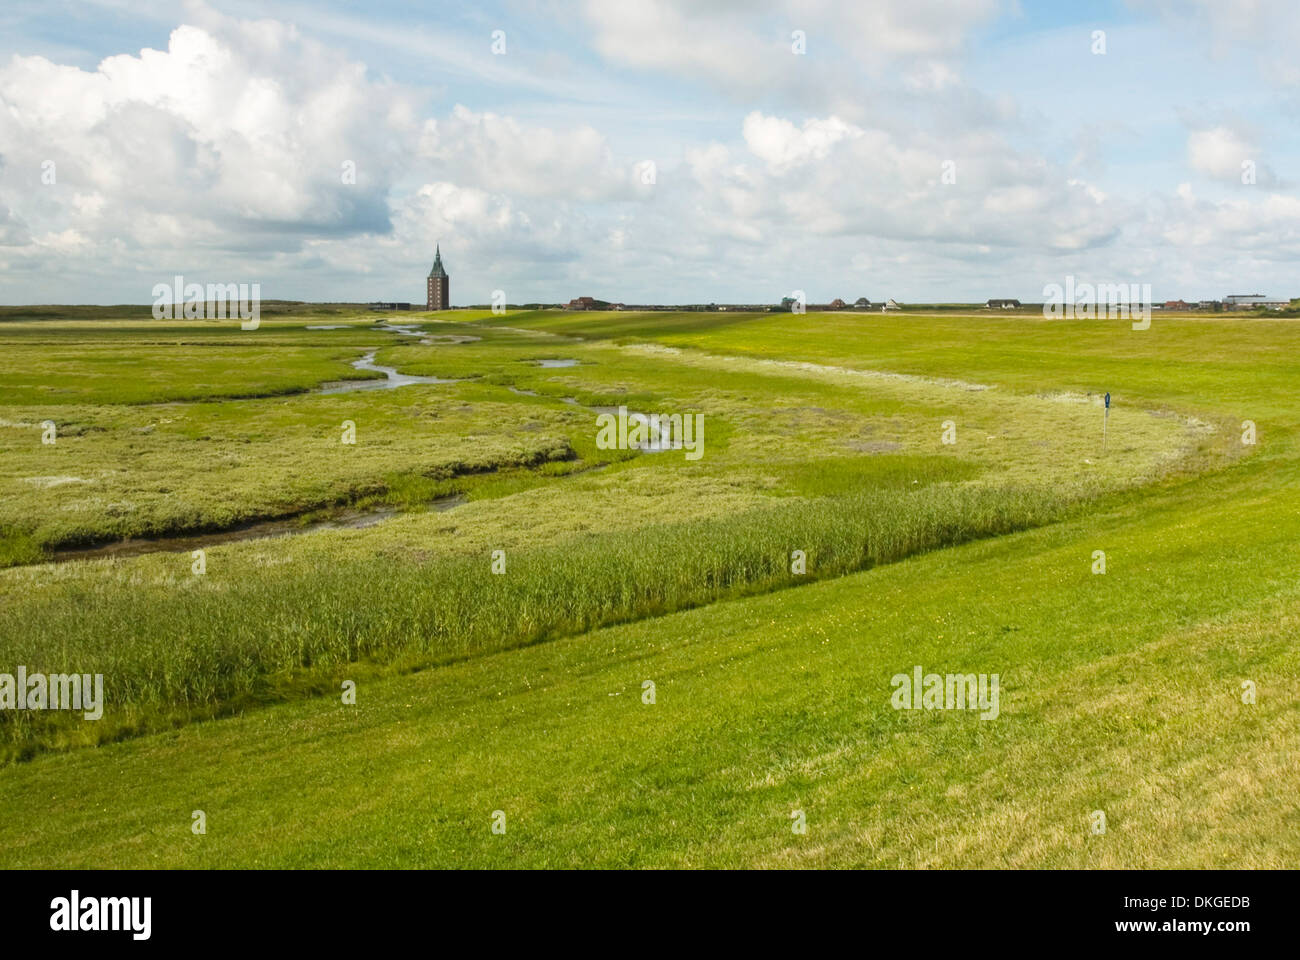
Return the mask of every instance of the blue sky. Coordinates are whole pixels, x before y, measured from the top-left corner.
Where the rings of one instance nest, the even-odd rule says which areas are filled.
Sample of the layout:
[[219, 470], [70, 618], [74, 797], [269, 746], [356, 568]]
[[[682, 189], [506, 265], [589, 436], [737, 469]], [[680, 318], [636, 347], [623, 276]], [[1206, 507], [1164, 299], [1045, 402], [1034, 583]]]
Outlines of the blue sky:
[[[581, 293], [624, 302], [775, 301], [800, 289], [813, 301], [863, 296], [914, 301], [1041, 299], [1043, 287], [1072, 275], [1083, 281], [1150, 283], [1156, 299], [1253, 292], [1300, 297], [1300, 176], [1294, 168], [1300, 113], [1300, 12], [1283, 0], [1145, 0], [1081, 3], [909, 0], [835, 4], [821, 0], [649, 0], [454, 4], [221, 2], [179, 4], [10, 2], [0, 12], [0, 302], [149, 302], [152, 286], [179, 273], [198, 282], [260, 282], [263, 296], [315, 300], [421, 299], [434, 243], [441, 243], [456, 303], [487, 302], [499, 288], [511, 302], [566, 300]], [[493, 53], [494, 31], [504, 31], [504, 51]]]

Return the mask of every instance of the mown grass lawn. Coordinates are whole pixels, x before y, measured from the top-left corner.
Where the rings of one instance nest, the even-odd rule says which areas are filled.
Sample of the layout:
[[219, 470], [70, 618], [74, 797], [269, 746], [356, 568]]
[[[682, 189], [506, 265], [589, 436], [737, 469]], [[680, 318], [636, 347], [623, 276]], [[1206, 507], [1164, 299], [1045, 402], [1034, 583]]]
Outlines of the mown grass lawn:
[[[449, 356], [395, 344], [404, 373], [451, 363], [479, 368], [472, 390], [532, 389], [541, 410], [565, 397], [705, 403], [726, 426], [716, 460], [694, 471], [646, 456], [611, 467], [608, 486], [528, 485], [472, 507], [508, 516], [563, 517], [569, 490], [595, 512], [636, 476], [682, 495], [740, 477], [739, 497], [711, 503], [726, 518], [743, 505], [846, 498], [856, 482], [889, 485], [890, 467], [856, 475], [848, 464], [919, 456], [945, 409], [961, 423], [964, 479], [935, 476], [934, 487], [995, 484], [1011, 475], [1078, 498], [1048, 525], [918, 554], [870, 570], [738, 598], [509, 649], [397, 676], [361, 662], [334, 667], [327, 682], [356, 676], [357, 706], [347, 706], [319, 680], [311, 698], [242, 709], [242, 715], [12, 763], [0, 770], [0, 841], [14, 866], [1288, 866], [1296, 862], [1300, 742], [1295, 631], [1300, 608], [1295, 383], [1298, 328], [1285, 322], [1172, 320], [1138, 333], [1121, 323], [1047, 323], [1025, 318], [824, 315], [731, 317], [509, 315], [497, 325], [582, 335], [555, 355], [583, 357], [583, 365], [516, 380], [519, 354], [536, 350], [477, 316], [484, 342]], [[163, 556], [115, 563], [6, 571], [6, 601], [41, 595], [47, 626], [60, 598], [93, 597], [99, 625], [130, 596], [165, 609]], [[1000, 674], [1001, 713], [893, 710], [889, 678], [919, 665], [927, 671]], [[290, 557], [309, 560], [315, 548], [303, 538], [223, 547], [239, 570], [270, 562], [282, 579], [250, 608], [252, 636], [278, 637], [276, 596], [293, 609]], [[1091, 474], [1095, 407], [1085, 395], [1110, 390], [1117, 399], [1108, 474]], [[388, 530], [323, 540], [379, 575]], [[853, 375], [876, 370], [995, 386], [983, 392]], [[561, 549], [569, 536], [614, 544], [617, 526], [566, 529], [561, 522], [544, 536]], [[624, 506], [629, 528], [645, 526], [653, 500], [632, 497]], [[1244, 450], [1237, 435], [1242, 420], [1255, 420], [1260, 443]], [[467, 525], [475, 545], [495, 521], [487, 514]], [[191, 811], [207, 813], [207, 835], [190, 833]], [[887, 457], [847, 443], [897, 443]], [[1094, 551], [1106, 551], [1107, 573], [1093, 574]], [[807, 834], [791, 832], [794, 810], [806, 816]], [[1106, 813], [1106, 834], [1091, 832], [1096, 810]], [[641, 702], [644, 681], [655, 682], [655, 704]], [[1242, 703], [1244, 681], [1256, 684], [1256, 703]], [[490, 831], [496, 810], [505, 812], [506, 833]], [[659, 356], [645, 344], [680, 348], [681, 355]]]

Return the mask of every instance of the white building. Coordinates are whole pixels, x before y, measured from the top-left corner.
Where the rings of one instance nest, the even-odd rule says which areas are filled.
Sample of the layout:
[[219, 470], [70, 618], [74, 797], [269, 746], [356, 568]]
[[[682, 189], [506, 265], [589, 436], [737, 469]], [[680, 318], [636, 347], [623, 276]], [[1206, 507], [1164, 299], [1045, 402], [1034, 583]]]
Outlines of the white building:
[[1242, 310], [1262, 307], [1270, 309], [1280, 309], [1290, 306], [1290, 300], [1271, 298], [1261, 294], [1253, 294], [1249, 295], [1226, 295], [1223, 300], [1224, 310]]

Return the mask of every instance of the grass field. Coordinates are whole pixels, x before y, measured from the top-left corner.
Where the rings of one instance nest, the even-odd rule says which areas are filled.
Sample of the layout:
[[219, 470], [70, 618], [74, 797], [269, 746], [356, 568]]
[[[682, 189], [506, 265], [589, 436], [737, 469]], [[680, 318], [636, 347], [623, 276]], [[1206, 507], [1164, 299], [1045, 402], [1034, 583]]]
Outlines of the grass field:
[[[256, 332], [225, 323], [154, 323], [145, 312], [0, 313], [0, 671], [104, 673], [105, 717], [0, 710], [0, 840], [12, 866], [1283, 866], [1296, 862], [1300, 747], [1295, 629], [1300, 607], [1299, 327], [1289, 320], [1161, 317], [1146, 332], [1115, 322], [937, 314], [411, 314], [392, 330], [346, 308], [273, 311]], [[704, 415], [703, 457], [599, 448], [596, 413], [616, 407]], [[890, 678], [913, 669], [1000, 675], [1000, 713], [893, 710]], [[370, 351], [378, 364], [447, 382], [330, 393]], [[74, 547], [152, 536], [151, 552], [65, 560]], [[278, 518], [305, 531], [268, 539], [222, 539], [236, 525]], [[382, 510], [384, 520], [354, 529], [327, 521]], [[193, 574], [190, 546], [207, 536], [204, 574]], [[1104, 453], [1100, 396], [1113, 395]], [[208, 833], [191, 833], [191, 811], [202, 809]]]

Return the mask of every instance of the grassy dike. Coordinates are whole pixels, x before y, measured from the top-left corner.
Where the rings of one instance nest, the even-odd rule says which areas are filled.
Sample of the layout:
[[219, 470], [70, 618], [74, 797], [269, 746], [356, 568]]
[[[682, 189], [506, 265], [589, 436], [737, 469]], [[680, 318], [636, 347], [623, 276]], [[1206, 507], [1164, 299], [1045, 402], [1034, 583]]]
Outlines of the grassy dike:
[[[0, 838], [13, 865], [116, 866], [1038, 866], [1287, 866], [1299, 854], [1292, 799], [1297, 786], [1296, 587], [1300, 566], [1289, 535], [1263, 511], [1230, 521], [1204, 495], [1228, 496], [1245, 476], [1193, 482], [1062, 524], [937, 552], [849, 577], [711, 606], [361, 685], [356, 708], [322, 697], [94, 750], [45, 756], [5, 771]], [[918, 663], [930, 669], [1001, 672], [1004, 688], [1000, 718], [989, 724], [974, 714], [902, 713], [889, 708], [889, 677]], [[1100, 544], [1111, 551], [1106, 577], [1089, 573], [1091, 550]], [[1247, 708], [1237, 698], [1241, 678], [1257, 680], [1260, 702]], [[188, 831], [194, 808], [209, 816], [206, 837]], [[1092, 836], [1088, 816], [1105, 809], [1109, 833]], [[806, 811], [809, 833], [791, 834], [790, 812]], [[507, 811], [507, 834], [490, 833], [492, 810]], [[639, 700], [646, 678], [658, 685], [655, 705]], [[1214, 565], [1199, 559], [1206, 541], [1217, 544]]]

